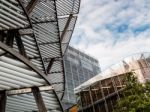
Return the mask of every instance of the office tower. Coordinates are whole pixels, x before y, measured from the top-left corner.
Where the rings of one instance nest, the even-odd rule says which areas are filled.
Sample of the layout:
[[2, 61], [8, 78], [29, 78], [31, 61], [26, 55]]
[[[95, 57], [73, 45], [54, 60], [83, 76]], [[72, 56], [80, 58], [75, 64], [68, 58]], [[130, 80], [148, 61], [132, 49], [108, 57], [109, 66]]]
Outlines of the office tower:
[[100, 71], [98, 60], [78, 50], [70, 46], [69, 46], [65, 54], [64, 59], [65, 75], [65, 93], [63, 99], [63, 103], [64, 109], [65, 109], [71, 106], [76, 103], [76, 98], [74, 92], [74, 88], [78, 86], [82, 83], [86, 81], [101, 72]]

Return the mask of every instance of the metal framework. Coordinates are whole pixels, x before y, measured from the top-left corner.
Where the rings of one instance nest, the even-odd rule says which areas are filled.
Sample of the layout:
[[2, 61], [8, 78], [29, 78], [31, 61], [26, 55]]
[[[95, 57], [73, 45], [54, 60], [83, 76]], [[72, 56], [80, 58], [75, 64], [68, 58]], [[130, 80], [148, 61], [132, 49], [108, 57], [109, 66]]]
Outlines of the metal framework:
[[78, 11], [79, 13], [80, 0], [16, 0], [0, 0], [0, 112], [38, 112], [62, 112], [63, 110], [62, 106], [60, 101], [63, 96], [65, 87], [65, 82], [63, 61], [62, 59], [70, 40], [76, 22]]
[[150, 82], [150, 73], [149, 75], [150, 69], [150, 53], [142, 53], [134, 55], [132, 57], [128, 57], [124, 59], [118, 63], [114, 65], [105, 71], [103, 71], [103, 72], [77, 87], [75, 90], [76, 94], [78, 97], [78, 112], [112, 112], [116, 105], [116, 101], [122, 97], [126, 97], [125, 94], [119, 93], [123, 91], [123, 90], [126, 85], [124, 84], [126, 84], [124, 79], [127, 74], [131, 72], [134, 72], [134, 74], [137, 78], [139, 82], [143, 84], [147, 82]]

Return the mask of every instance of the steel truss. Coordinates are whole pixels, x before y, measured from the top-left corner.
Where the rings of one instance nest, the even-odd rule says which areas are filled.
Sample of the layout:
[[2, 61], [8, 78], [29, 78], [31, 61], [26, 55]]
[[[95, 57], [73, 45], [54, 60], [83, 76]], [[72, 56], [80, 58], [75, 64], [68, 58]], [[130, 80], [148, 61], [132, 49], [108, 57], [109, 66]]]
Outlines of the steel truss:
[[37, 112], [62, 112], [63, 110], [60, 100], [62, 99], [64, 93], [65, 87], [65, 82], [63, 60], [63, 56], [68, 45], [76, 22], [78, 11], [79, 13], [80, 0], [42, 0], [1, 0], [0, 3], [0, 112]]

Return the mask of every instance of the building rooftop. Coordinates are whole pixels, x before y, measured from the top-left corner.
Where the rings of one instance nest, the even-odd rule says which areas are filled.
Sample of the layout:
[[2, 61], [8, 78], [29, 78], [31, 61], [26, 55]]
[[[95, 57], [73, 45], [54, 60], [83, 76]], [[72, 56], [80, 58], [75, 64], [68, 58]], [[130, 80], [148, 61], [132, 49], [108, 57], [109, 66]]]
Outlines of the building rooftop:
[[114, 76], [125, 73], [129, 70], [131, 71], [139, 68], [139, 66], [138, 66], [134, 63], [133, 62], [140, 60], [144, 59], [143, 60], [147, 59], [147, 62], [149, 58], [150, 60], [150, 53], [148, 52], [144, 52], [146, 53], [139, 53], [128, 57], [123, 59], [119, 62], [118, 63], [113, 65], [104, 71], [94, 77], [83, 83], [74, 89], [74, 92], [77, 93], [81, 91], [87, 87], [88, 87], [93, 84], [101, 80], [109, 78], [113, 76]]

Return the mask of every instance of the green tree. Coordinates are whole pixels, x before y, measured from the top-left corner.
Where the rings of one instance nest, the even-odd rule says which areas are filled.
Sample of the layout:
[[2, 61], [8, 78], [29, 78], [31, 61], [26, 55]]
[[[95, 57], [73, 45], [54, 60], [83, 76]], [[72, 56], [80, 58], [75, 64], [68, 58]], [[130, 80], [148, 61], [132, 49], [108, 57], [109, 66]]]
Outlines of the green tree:
[[150, 83], [147, 83], [143, 84], [139, 83], [133, 72], [129, 72], [131, 73], [127, 73], [124, 79], [124, 84], [126, 85], [121, 93], [120, 93], [122, 97], [118, 100], [114, 110], [112, 111], [115, 112], [150, 112]]

